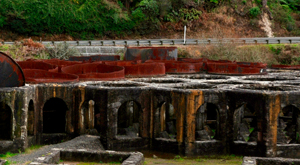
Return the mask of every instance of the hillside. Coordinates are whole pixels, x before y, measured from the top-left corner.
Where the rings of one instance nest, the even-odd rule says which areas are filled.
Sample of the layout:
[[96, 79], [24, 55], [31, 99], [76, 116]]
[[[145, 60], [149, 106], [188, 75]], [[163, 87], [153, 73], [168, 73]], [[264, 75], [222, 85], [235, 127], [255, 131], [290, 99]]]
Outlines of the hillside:
[[155, 0], [58, 0], [51, 1], [41, 0], [2, 0], [0, 3], [0, 28], [1, 26], [0, 39], [4, 41], [19, 40], [30, 37], [35, 40], [60, 40], [113, 39], [176, 38], [183, 38], [183, 27], [187, 25], [187, 38], [232, 37], [300, 36], [300, 0], [254, 0], [250, 1], [244, 0], [168, 0], [161, 1]]

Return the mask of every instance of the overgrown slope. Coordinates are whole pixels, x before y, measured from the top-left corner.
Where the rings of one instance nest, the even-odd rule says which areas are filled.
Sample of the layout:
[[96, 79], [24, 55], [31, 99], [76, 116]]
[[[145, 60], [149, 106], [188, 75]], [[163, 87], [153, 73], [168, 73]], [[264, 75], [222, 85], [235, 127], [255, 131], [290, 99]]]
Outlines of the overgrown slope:
[[300, 36], [300, 0], [191, 0], [166, 0], [162, 1], [158, 0], [53, 0], [49, 1], [43, 0], [0, 0], [0, 26], [2, 29], [0, 36], [1, 40], [17, 40], [21, 38], [32, 37], [35, 39], [52, 40], [98, 39], [139, 38], [182, 38], [183, 27], [187, 25], [188, 33], [188, 38], [215, 37], [257, 37], [268, 36], [263, 28], [269, 28], [274, 36]]

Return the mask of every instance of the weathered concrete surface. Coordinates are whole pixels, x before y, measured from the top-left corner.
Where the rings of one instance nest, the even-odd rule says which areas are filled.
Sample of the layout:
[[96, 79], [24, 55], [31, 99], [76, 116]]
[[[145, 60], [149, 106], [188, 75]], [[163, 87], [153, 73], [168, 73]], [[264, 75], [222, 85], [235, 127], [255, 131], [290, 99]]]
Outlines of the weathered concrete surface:
[[[11, 110], [12, 117], [8, 139], [4, 135], [0, 142], [1, 152], [23, 150], [31, 144], [56, 143], [62, 140], [66, 140], [79, 135], [87, 134], [100, 135], [102, 144], [106, 149], [115, 150], [127, 150], [154, 149], [186, 155], [235, 154], [274, 157], [278, 156], [287, 157], [300, 157], [299, 138], [299, 129], [300, 121], [298, 113], [300, 106], [300, 77], [300, 72], [281, 72], [277, 71], [261, 76], [227, 76], [198, 74], [186, 75], [167, 75], [163, 77], [127, 79], [123, 81], [115, 81], [107, 82], [95, 81], [64, 84], [49, 84], [29, 85], [18, 88], [1, 88], [0, 93], [0, 101], [6, 104]], [[286, 135], [288, 139], [281, 138]]]

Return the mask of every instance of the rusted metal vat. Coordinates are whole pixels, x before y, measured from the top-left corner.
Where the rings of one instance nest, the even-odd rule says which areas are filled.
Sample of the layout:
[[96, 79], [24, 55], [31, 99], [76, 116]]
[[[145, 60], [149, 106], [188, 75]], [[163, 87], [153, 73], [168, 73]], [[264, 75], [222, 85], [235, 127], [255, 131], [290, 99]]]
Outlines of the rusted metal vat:
[[55, 59], [51, 59], [47, 60], [40, 60], [42, 61], [49, 64], [57, 66], [68, 66], [77, 64], [81, 64], [83, 62], [75, 61], [70, 61]]
[[177, 60], [177, 56], [178, 50], [177, 52], [177, 47], [128, 47], [125, 53], [125, 55], [124, 59], [127, 60], [140, 60], [144, 61], [149, 60]]
[[246, 67], [252, 67], [263, 68], [267, 68], [267, 64], [265, 63], [251, 62], [236, 62], [239, 66]]
[[295, 70], [300, 69], [300, 65], [271, 65], [271, 68], [276, 69], [282, 69]]
[[213, 74], [219, 74], [236, 75], [250, 75], [263, 74], [267, 74], [266, 69], [264, 68], [255, 67], [251, 67], [247, 66], [248, 67], [240, 66], [236, 63], [218, 62], [207, 62], [207, 72]]
[[21, 61], [17, 62], [23, 70], [24, 69], [36, 69], [48, 71], [48, 70], [55, 69], [56, 67], [56, 65], [49, 64], [41, 61], [36, 61], [31, 60], [27, 61]]
[[69, 57], [69, 61], [93, 61], [91, 62], [96, 61], [116, 61], [120, 60], [120, 56], [118, 55], [93, 55], [91, 56], [73, 56]]
[[69, 74], [63, 73], [57, 73], [49, 72], [44, 70], [32, 69], [26, 69], [22, 70], [24, 71], [26, 82], [31, 83], [58, 83], [71, 82], [75, 82], [79, 81], [79, 77], [76, 75]]
[[62, 68], [62, 72], [70, 74], [75, 74], [79, 76], [79, 80], [82, 81], [101, 81], [116, 80], [123, 79], [125, 76], [124, 72], [124, 68], [119, 66], [113, 66], [96, 63], [86, 63], [84, 64], [79, 64], [63, 67]]
[[120, 61], [110, 62], [106, 62], [104, 63], [108, 65], [123, 66], [125, 69], [125, 75], [129, 77], [135, 77], [152, 76], [156, 76], [165, 75], [165, 67], [164, 63], [141, 63], [141, 61], [139, 60], [137, 61]]
[[15, 87], [24, 86], [25, 84], [25, 77], [23, 72], [21, 68], [18, 64], [17, 62], [16, 62], [10, 57], [6, 54], [2, 52], [0, 52], [0, 87]]
[[203, 71], [203, 62], [199, 62], [191, 63], [182, 61], [178, 61], [160, 60], [149, 60], [145, 62], [148, 63], [157, 63], [155, 62], [164, 63], [165, 65], [166, 74], [167, 73], [197, 73]]

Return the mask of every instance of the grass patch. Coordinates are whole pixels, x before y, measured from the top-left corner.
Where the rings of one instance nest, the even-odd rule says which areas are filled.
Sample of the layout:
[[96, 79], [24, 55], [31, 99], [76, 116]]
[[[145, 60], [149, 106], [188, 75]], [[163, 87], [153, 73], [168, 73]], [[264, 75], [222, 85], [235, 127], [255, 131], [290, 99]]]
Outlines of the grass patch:
[[12, 157], [19, 154], [20, 153], [14, 153], [8, 152], [4, 154], [0, 154], [0, 158], [5, 159], [11, 157]]
[[257, 45], [241, 45], [234, 43], [219, 43], [212, 45], [205, 45], [189, 46], [183, 47], [179, 45], [181, 52], [187, 52], [188, 55], [184, 55], [190, 58], [206, 58], [214, 60], [227, 60], [245, 62], [259, 62], [266, 63], [270, 66], [273, 64], [300, 65], [300, 44], [273, 44], [265, 45], [267, 44]]
[[28, 154], [29, 154], [41, 148], [42, 147], [44, 146], [42, 145], [33, 145], [28, 148], [24, 150], [26, 151], [23, 153]]
[[147, 165], [158, 164], [166, 164], [179, 165], [183, 164], [188, 165], [233, 165], [242, 164], [242, 157], [233, 155], [220, 155], [222, 156], [216, 155], [218, 156], [206, 156], [194, 158], [183, 157], [177, 156], [173, 159], [149, 158], [145, 158], [145, 163], [143, 163]]

